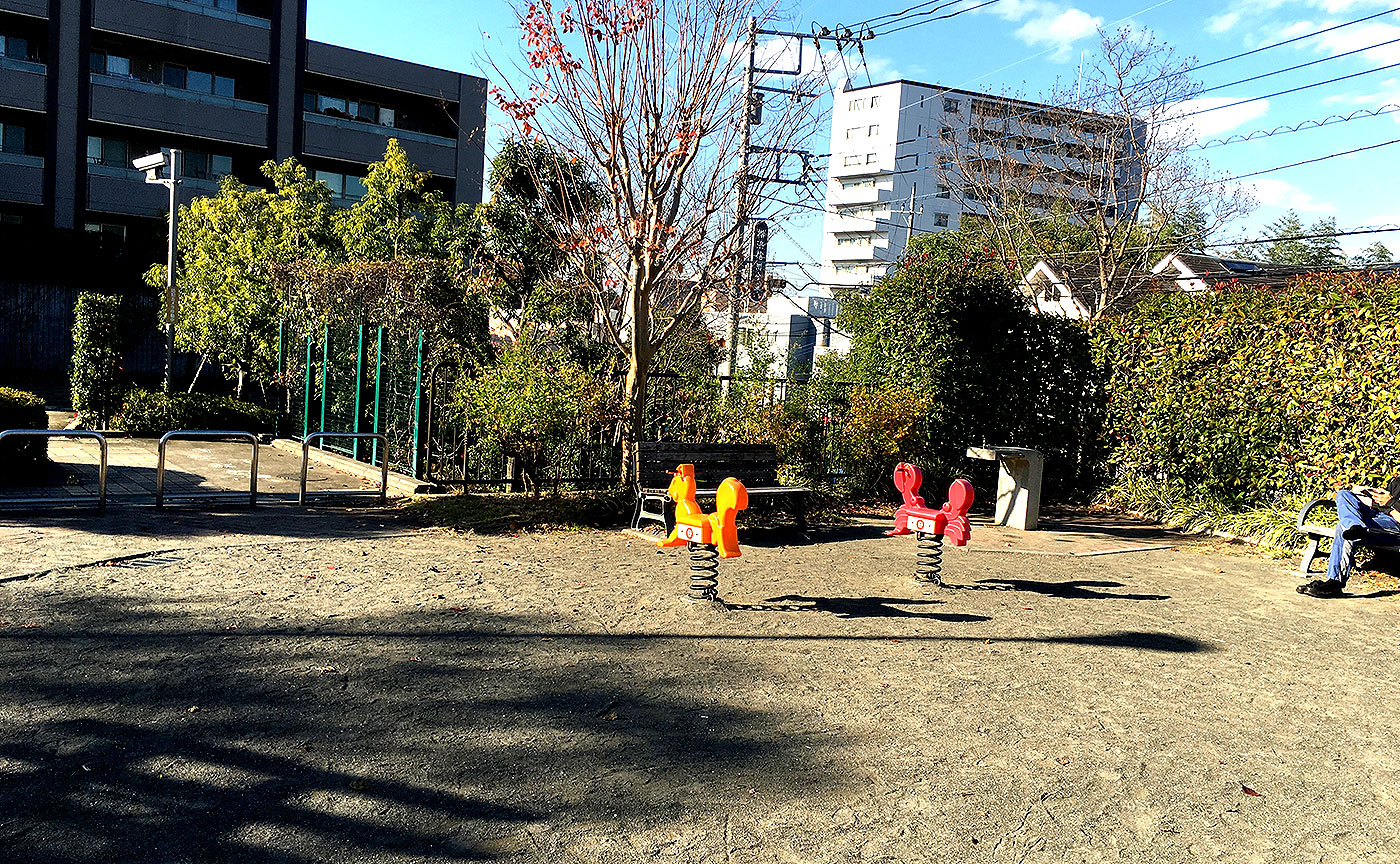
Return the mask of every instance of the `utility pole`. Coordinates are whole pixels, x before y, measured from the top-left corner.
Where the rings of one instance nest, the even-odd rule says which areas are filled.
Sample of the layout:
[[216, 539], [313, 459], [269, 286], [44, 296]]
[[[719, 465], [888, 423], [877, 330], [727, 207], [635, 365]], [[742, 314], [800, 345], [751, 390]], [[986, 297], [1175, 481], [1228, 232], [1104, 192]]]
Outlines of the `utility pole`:
[[743, 95], [741, 143], [738, 174], [736, 212], [739, 246], [744, 255], [733, 277], [729, 300], [729, 316], [726, 331], [726, 352], [725, 375], [721, 383], [721, 396], [726, 404], [730, 399], [732, 379], [737, 369], [739, 325], [739, 302], [741, 297], [749, 294], [750, 270], [752, 263], [749, 259], [747, 240], [749, 233], [748, 198], [749, 156], [754, 109], [754, 84], [758, 27], [757, 18], [751, 16], [748, 23], [746, 68]]

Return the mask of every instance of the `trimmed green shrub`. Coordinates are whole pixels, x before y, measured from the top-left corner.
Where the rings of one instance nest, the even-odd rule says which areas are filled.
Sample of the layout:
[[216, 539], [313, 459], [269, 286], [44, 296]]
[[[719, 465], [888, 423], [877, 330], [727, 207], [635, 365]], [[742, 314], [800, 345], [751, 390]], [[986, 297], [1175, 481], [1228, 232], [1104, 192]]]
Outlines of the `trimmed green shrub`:
[[1128, 315], [1102, 322], [1096, 335], [1096, 350], [1111, 367], [1108, 431], [1113, 445], [1114, 499], [1133, 507], [1145, 482], [1175, 489], [1177, 498], [1197, 499], [1196, 510], [1210, 512], [1210, 501], [1232, 514], [1270, 506], [1291, 496], [1315, 496], [1358, 483], [1379, 484], [1400, 471], [1400, 384], [1396, 364], [1400, 354], [1400, 278], [1395, 275], [1334, 274], [1308, 277], [1282, 287], [1241, 282], [1210, 296], [1167, 294], [1149, 299]]
[[276, 417], [273, 411], [227, 397], [201, 394], [151, 392], [140, 388], [129, 391], [125, 402], [112, 420], [112, 429], [139, 436], [156, 436], [172, 430], [233, 430], [260, 433], [273, 432]]
[[849, 489], [862, 494], [892, 493], [891, 468], [903, 459], [920, 465], [933, 490], [935, 478], [972, 474], [980, 481], [990, 469], [989, 463], [972, 463], [964, 456], [969, 445], [1034, 447], [1045, 455], [1045, 496], [1060, 501], [1088, 498], [1098, 485], [1101, 459], [1102, 373], [1092, 354], [1085, 326], [1032, 313], [1016, 288], [1014, 274], [976, 239], [953, 231], [919, 237], [908, 247], [896, 270], [865, 293], [845, 294], [836, 325], [851, 335], [851, 351], [844, 357], [828, 355], [819, 360], [819, 378], [854, 382], [848, 415], [831, 430]]
[[121, 366], [122, 332], [121, 297], [83, 291], [77, 298], [73, 331], [73, 353], [70, 381], [73, 406], [83, 423], [90, 427], [105, 428], [122, 403], [130, 382]]
[[[17, 440], [7, 440], [0, 444], [0, 477], [22, 481], [32, 477], [39, 473], [47, 462], [47, 438], [26, 438]], [[0, 430], [19, 429], [48, 429], [48, 422], [44, 399], [34, 394], [0, 386]]]

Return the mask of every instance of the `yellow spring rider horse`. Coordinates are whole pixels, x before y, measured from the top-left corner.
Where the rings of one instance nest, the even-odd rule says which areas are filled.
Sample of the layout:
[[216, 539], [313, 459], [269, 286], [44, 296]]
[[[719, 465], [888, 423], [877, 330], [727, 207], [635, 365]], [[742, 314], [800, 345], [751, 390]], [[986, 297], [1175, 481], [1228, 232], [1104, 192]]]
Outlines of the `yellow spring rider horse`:
[[748, 506], [747, 488], [735, 477], [726, 478], [720, 485], [716, 494], [716, 512], [706, 515], [696, 501], [697, 487], [694, 464], [680, 464], [668, 487], [668, 496], [676, 502], [675, 527], [668, 538], [657, 543], [660, 548], [687, 546], [691, 553], [691, 595], [699, 598], [714, 599], [717, 595], [717, 558], [740, 558], [741, 553], [737, 537], [736, 514]]

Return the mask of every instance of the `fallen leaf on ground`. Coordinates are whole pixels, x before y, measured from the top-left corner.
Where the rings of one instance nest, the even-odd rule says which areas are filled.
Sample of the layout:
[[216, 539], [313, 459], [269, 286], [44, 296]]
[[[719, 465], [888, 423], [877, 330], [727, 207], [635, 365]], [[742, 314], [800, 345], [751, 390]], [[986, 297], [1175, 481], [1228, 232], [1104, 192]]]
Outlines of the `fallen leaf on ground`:
[[1059, 764], [1063, 766], [1067, 766], [1070, 761], [1069, 757], [1058, 757], [1055, 761]]
[[1254, 797], [1263, 797], [1262, 793], [1259, 792], [1245, 785], [1241, 784], [1243, 794]]

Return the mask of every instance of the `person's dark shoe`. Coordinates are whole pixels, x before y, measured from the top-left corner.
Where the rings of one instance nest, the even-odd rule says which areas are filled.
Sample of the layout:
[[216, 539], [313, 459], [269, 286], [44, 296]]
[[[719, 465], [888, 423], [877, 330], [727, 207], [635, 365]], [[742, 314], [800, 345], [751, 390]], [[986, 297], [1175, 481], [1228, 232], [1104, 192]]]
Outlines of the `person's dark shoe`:
[[1365, 538], [1368, 530], [1365, 525], [1353, 525], [1343, 529], [1343, 538], [1349, 540], [1360, 540]]
[[1296, 587], [1297, 592], [1304, 595], [1324, 599], [1334, 599], [1343, 596], [1342, 584], [1336, 580], [1326, 579], [1317, 579]]

